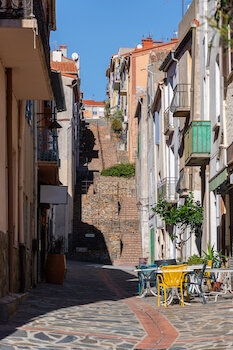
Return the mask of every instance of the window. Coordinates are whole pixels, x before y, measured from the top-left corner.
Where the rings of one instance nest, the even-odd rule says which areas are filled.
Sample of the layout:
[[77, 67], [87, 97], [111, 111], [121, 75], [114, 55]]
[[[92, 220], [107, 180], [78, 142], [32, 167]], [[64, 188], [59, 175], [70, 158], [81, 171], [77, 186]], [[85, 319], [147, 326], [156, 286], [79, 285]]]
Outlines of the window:
[[97, 115], [97, 107], [93, 107], [93, 115]]

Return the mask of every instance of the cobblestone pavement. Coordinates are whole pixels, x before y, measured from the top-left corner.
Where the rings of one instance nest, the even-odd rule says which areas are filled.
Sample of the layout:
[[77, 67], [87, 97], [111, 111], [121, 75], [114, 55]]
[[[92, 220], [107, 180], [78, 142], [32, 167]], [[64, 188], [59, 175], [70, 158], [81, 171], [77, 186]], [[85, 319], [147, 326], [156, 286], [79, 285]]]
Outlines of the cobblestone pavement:
[[63, 349], [90, 350], [94, 349], [111, 350], [145, 349], [176, 350], [184, 350], [233, 349], [233, 304], [231, 299], [220, 298], [218, 304], [211, 300], [206, 306], [198, 301], [184, 307], [173, 305], [165, 309], [156, 307], [156, 297], [151, 296], [141, 299], [136, 297], [137, 291], [137, 278], [133, 271], [126, 268], [108, 268], [93, 264], [69, 261], [66, 278], [63, 285], [56, 285], [41, 283], [30, 291], [27, 298], [21, 303], [18, 314], [10, 321], [0, 325], [0, 350], [34, 349], [41, 350], [56, 350]]
[[[214, 301], [214, 296], [210, 297], [206, 305], [203, 305], [199, 297], [192, 301], [190, 305], [186, 305], [182, 307], [178, 304], [172, 305], [167, 308], [161, 307], [159, 309], [160, 313], [172, 324], [179, 333], [179, 335], [174, 344], [169, 347], [169, 350], [209, 350], [216, 349], [220, 350], [233, 349], [233, 307], [232, 294], [227, 294], [229, 295], [219, 297], [217, 302]], [[154, 300], [150, 297], [143, 299], [149, 304], [154, 304]]]

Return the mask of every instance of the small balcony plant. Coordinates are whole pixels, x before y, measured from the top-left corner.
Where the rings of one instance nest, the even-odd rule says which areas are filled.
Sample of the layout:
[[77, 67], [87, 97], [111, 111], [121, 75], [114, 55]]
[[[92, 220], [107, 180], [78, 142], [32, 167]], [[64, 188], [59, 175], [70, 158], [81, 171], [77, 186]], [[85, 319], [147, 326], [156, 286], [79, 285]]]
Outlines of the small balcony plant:
[[64, 254], [65, 248], [65, 237], [61, 235], [57, 237], [52, 236], [52, 237], [49, 244], [49, 253], [52, 254]]

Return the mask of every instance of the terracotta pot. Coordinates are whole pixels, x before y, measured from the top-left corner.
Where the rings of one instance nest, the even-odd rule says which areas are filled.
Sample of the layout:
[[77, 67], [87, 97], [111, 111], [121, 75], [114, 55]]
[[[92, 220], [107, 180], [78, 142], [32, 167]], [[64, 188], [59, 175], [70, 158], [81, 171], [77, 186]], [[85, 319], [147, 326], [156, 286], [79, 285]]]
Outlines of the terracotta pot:
[[45, 276], [46, 282], [51, 283], [58, 284], [62, 284], [64, 281], [66, 270], [66, 259], [65, 255], [61, 254], [48, 254], [45, 265]]

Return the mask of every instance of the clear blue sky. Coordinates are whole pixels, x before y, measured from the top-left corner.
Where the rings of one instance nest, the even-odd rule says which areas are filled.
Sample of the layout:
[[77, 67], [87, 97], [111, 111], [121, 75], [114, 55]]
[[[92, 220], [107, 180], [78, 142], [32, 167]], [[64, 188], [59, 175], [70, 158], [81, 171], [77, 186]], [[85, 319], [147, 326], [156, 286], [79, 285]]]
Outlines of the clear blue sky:
[[192, 0], [119, 0], [115, 1], [107, 0], [56, 0], [57, 30], [51, 33], [51, 38], [50, 42], [51, 50], [58, 49], [60, 44], [67, 44], [69, 58], [73, 52], [79, 53], [80, 59], [81, 89], [84, 94], [84, 99], [94, 99], [98, 101], [102, 101], [106, 100], [106, 87], [107, 81], [105, 73], [110, 61], [111, 55], [118, 52], [119, 47], [135, 47], [140, 43], [142, 38], [150, 36], [155, 40], [161, 40], [165, 41], [170, 40], [178, 29], [178, 25], [182, 17], [182, 5], [183, 3], [185, 12]]

